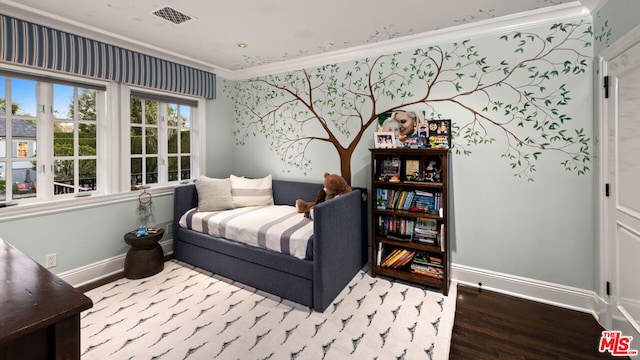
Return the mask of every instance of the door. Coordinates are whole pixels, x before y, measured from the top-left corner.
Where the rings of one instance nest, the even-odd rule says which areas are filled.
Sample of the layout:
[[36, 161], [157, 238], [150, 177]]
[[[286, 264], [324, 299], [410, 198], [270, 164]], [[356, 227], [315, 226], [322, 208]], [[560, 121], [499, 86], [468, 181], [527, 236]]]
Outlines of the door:
[[607, 64], [609, 86], [606, 116], [606, 145], [605, 180], [609, 185], [609, 195], [605, 202], [605, 242], [607, 257], [607, 280], [611, 281], [609, 311], [612, 323], [612, 330], [620, 330], [624, 336], [633, 336], [633, 348], [637, 350], [640, 345], [640, 42], [612, 58]]

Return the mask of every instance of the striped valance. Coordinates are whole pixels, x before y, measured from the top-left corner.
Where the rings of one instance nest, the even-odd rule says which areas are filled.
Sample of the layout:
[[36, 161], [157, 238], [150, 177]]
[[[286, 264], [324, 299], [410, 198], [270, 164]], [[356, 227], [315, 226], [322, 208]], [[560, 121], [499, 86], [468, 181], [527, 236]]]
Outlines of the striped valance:
[[108, 44], [0, 14], [0, 61], [89, 77], [120, 82], [188, 95], [209, 98], [215, 98], [215, 74]]

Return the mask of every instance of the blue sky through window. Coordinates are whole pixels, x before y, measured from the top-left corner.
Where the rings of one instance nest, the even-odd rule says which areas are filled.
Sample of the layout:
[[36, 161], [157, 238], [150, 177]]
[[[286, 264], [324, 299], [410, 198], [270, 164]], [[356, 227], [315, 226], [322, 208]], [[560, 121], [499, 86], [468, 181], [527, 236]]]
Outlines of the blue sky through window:
[[[16, 78], [11, 79], [12, 102], [19, 105], [17, 115], [26, 115], [37, 116], [36, 99], [36, 81]], [[57, 111], [56, 118], [67, 118], [70, 103], [73, 98], [73, 87], [69, 86], [56, 84], [54, 87], [54, 111]], [[6, 77], [0, 75], [0, 98], [6, 99]]]

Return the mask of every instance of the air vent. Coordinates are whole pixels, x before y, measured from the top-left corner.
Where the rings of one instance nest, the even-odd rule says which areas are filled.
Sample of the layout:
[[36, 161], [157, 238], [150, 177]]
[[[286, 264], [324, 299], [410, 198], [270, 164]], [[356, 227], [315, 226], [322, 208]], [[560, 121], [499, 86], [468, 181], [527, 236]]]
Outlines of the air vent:
[[175, 24], [180, 24], [194, 19], [193, 17], [188, 15], [168, 6], [166, 6], [154, 11], [153, 10], [153, 14], [159, 17], [171, 22]]

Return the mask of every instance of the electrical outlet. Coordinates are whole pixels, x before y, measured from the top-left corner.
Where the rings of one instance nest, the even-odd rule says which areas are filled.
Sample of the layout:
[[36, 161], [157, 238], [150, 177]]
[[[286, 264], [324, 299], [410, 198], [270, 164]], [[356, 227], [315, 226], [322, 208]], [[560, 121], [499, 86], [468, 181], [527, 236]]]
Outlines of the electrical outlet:
[[165, 235], [169, 235], [173, 233], [173, 224], [174, 223], [170, 222], [166, 224], [165, 233]]
[[57, 264], [57, 254], [55, 253], [51, 254], [46, 255], [45, 266], [47, 268], [55, 267]]

